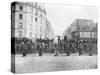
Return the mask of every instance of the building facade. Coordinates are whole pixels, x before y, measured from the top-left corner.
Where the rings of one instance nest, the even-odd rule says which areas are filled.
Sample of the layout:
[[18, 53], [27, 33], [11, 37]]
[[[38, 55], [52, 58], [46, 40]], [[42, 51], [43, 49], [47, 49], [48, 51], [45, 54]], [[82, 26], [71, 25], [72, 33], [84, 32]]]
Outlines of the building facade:
[[83, 44], [84, 48], [82, 51], [84, 52], [91, 53], [96, 53], [97, 55], [97, 23], [93, 22], [92, 20], [82, 19], [76, 19], [67, 29], [67, 31], [66, 29], [63, 35], [64, 36], [62, 37], [67, 36], [68, 39], [75, 40], [79, 40], [81, 43], [81, 41], [84, 42], [84, 46]]
[[[77, 39], [75, 38], [80, 39], [97, 39], [97, 23], [95, 23], [91, 20], [83, 19], [76, 19], [69, 27], [64, 33], [63, 36], [65, 36], [65, 34], [68, 38], [70, 36], [71, 39]], [[66, 35], [66, 33], [70, 33], [68, 34]]]
[[64, 31], [62, 35], [62, 38], [63, 40], [65, 35], [68, 39], [72, 39], [72, 37], [71, 32], [72, 34], [71, 29], [71, 27], [69, 25]]
[[46, 34], [44, 33], [46, 33], [46, 29], [45, 29], [47, 25], [46, 22], [47, 24], [46, 12], [44, 7], [43, 4], [39, 3], [35, 3], [23, 2], [13, 2], [11, 5], [11, 37], [20, 37], [18, 38], [24, 37], [34, 40], [38, 38], [42, 38], [42, 39], [46, 38]]
[[54, 39], [55, 37], [54, 31], [51, 25], [50, 21], [46, 20], [46, 26], [45, 30], [46, 30], [45, 34], [46, 36], [45, 37], [49, 39]]

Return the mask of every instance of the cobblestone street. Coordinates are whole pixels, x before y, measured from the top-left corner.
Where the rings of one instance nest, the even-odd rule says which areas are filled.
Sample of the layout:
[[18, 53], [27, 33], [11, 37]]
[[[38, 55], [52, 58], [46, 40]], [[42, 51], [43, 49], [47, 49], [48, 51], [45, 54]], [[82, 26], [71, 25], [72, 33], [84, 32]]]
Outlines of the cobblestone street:
[[27, 73], [31, 72], [29, 73], [36, 72], [45, 72], [50, 71], [48, 72], [53, 71], [57, 71], [70, 70], [74, 70], [89, 69], [96, 69], [97, 67], [97, 57], [96, 55], [92, 56], [83, 56], [85, 55], [80, 56], [76, 55], [78, 54], [69, 56], [63, 55], [61, 55], [57, 57], [54, 57], [54, 54], [44, 54], [44, 56], [39, 57], [38, 54], [31, 54], [29, 55], [25, 56], [27, 57], [22, 57], [22, 55], [16, 55], [16, 59], [15, 57], [16, 63], [15, 61], [16, 65], [16, 73]]

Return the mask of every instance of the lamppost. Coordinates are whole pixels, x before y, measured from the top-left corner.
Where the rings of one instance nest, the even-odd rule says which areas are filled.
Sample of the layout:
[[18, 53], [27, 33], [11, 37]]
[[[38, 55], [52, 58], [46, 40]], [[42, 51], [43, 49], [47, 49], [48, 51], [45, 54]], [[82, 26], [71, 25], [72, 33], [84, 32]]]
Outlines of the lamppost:
[[57, 35], [58, 39], [58, 44], [60, 44], [60, 38], [62, 37], [58, 36]]

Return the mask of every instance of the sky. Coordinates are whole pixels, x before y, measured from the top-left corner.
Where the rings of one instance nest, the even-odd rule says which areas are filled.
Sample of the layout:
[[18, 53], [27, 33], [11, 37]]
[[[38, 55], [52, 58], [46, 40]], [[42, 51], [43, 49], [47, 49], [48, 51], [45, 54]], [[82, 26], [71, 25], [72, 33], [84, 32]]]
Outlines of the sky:
[[45, 8], [47, 13], [47, 18], [50, 22], [54, 31], [55, 35], [61, 35], [68, 26], [76, 19], [90, 19], [94, 21], [95, 22], [97, 22], [97, 18], [98, 14], [97, 7], [83, 6], [69, 5], [67, 5], [63, 4], [65, 5], [61, 4], [45, 4]]

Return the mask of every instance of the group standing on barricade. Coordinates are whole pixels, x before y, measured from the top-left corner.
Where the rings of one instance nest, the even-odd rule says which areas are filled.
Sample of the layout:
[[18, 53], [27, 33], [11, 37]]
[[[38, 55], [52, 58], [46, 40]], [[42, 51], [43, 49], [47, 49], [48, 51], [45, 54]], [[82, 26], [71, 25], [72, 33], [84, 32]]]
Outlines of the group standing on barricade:
[[[61, 43], [54, 43], [52, 47], [52, 48], [48, 48], [52, 46], [48, 46], [50, 45], [43, 42], [38, 42], [35, 49], [36, 49], [36, 53], [37, 52], [39, 56], [43, 56], [43, 53], [47, 53], [49, 49], [51, 49], [52, 52], [50, 53], [54, 53], [54, 56], [59, 56], [61, 49], [63, 50], [63, 54], [64, 53], [68, 56], [70, 56], [72, 52], [73, 53], [79, 53], [79, 56], [82, 55], [82, 54], [84, 51], [89, 53], [90, 57], [92, 54], [92, 50], [91, 52], [90, 48], [91, 50], [90, 45], [87, 41], [81, 40], [69, 40], [65, 41], [65, 40]], [[29, 50], [30, 52], [30, 49], [34, 48], [33, 47], [32, 41], [24, 39], [21, 43], [20, 46], [20, 47], [22, 51], [22, 55], [24, 58], [27, 54]]]

